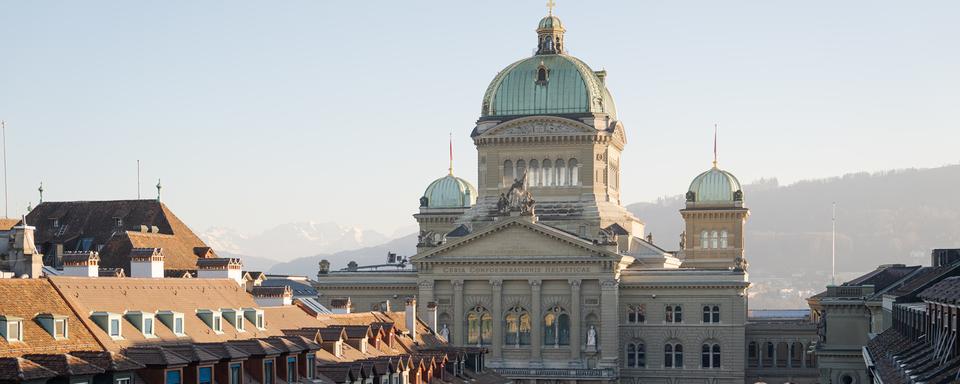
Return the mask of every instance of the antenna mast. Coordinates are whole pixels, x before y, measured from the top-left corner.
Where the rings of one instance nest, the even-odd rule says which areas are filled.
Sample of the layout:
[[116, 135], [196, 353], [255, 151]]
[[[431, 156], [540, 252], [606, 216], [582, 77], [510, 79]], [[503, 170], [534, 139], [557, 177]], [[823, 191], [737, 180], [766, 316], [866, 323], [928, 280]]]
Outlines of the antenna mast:
[[7, 152], [5, 142], [5, 121], [0, 121], [0, 129], [2, 129], [3, 160], [4, 187], [4, 218], [9, 217], [8, 205], [7, 172]]
[[831, 284], [836, 286], [836, 204], [834, 201], [832, 204], [832, 265]]

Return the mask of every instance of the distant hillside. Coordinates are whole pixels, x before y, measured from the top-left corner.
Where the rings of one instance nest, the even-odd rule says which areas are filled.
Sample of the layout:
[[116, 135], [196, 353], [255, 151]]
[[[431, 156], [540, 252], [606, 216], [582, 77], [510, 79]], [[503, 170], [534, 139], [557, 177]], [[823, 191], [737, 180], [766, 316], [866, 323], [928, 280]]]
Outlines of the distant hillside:
[[330, 261], [332, 270], [345, 267], [351, 261], [355, 261], [360, 265], [380, 264], [386, 262], [388, 252], [393, 252], [405, 256], [412, 256], [416, 253], [417, 234], [410, 234], [381, 245], [337, 252], [330, 254], [321, 254], [313, 256], [299, 258], [286, 262], [276, 264], [268, 271], [272, 273], [305, 275], [311, 278], [317, 274], [319, 260], [326, 259]]
[[[937, 168], [897, 170], [879, 173], [857, 173], [834, 178], [805, 181], [780, 187], [775, 180], [764, 180], [744, 187], [745, 201], [751, 211], [746, 233], [746, 255], [750, 265], [751, 276], [795, 276], [828, 272], [830, 268], [831, 240], [831, 202], [837, 202], [837, 271], [846, 273], [872, 270], [876, 265], [886, 263], [929, 263], [929, 252], [931, 248], [960, 247], [960, 173], [960, 164]], [[677, 249], [682, 225], [678, 211], [685, 203], [680, 195], [653, 203], [630, 204], [627, 208], [647, 223], [647, 231], [653, 233], [655, 242], [669, 249]]]

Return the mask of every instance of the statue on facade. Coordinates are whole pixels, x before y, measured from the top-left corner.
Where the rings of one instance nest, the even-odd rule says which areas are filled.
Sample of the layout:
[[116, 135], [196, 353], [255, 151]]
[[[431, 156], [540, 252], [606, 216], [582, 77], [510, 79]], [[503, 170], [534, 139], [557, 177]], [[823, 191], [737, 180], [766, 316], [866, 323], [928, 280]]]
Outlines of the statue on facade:
[[597, 344], [597, 331], [594, 325], [590, 325], [590, 326], [587, 332], [587, 336], [586, 345], [589, 347], [595, 347]]
[[447, 326], [448, 325], [444, 323], [438, 333], [440, 337], [442, 337], [445, 341], [449, 341], [449, 334], [450, 332]]
[[680, 235], [679, 248], [681, 250], [685, 249], [685, 238], [686, 234], [684, 230]]
[[425, 246], [429, 247], [438, 246], [445, 242], [445, 234], [443, 234], [432, 231], [421, 230], [418, 236], [418, 246]]
[[615, 235], [612, 230], [605, 228], [599, 230], [598, 235], [598, 240], [595, 242], [599, 245], [612, 245], [616, 243]]
[[734, 270], [737, 271], [745, 271], [747, 270], [749, 265], [745, 258], [741, 256], [734, 259]]
[[507, 215], [516, 212], [522, 215], [533, 215], [535, 202], [530, 193], [526, 188], [526, 183], [527, 173], [524, 171], [513, 183], [506, 194], [501, 194], [497, 206], [498, 213], [502, 215]]

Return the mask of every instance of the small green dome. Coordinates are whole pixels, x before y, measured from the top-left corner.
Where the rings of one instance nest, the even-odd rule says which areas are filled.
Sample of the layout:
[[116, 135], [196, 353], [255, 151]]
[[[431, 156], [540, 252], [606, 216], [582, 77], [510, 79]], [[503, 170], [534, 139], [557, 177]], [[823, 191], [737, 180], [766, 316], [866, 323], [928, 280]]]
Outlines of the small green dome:
[[464, 179], [456, 177], [451, 173], [432, 182], [426, 189], [421, 199], [421, 207], [430, 208], [463, 208], [472, 206], [476, 202], [477, 192], [476, 188]]
[[605, 76], [605, 72], [596, 73], [586, 64], [575, 57], [564, 54], [541, 54], [518, 61], [508, 66], [495, 77], [488, 87], [483, 99], [481, 117], [541, 115], [572, 114], [586, 113], [607, 114], [616, 119], [616, 108], [612, 97], [607, 89], [601, 76]]
[[559, 18], [553, 15], [549, 15], [540, 20], [538, 26], [538, 30], [551, 29], [563, 29], [563, 25]]
[[730, 173], [714, 166], [714, 167], [698, 175], [691, 183], [686, 196], [688, 202], [703, 203], [725, 203], [742, 202], [743, 196], [741, 185], [736, 177]]

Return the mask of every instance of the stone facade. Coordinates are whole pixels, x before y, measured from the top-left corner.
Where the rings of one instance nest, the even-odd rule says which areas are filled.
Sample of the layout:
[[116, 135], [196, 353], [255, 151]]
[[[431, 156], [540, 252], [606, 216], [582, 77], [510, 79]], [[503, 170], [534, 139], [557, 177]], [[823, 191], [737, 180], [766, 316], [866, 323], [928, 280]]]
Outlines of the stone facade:
[[[699, 190], [717, 192], [691, 200], [682, 212], [689, 233], [709, 229], [709, 245], [701, 248], [699, 235], [682, 240], [679, 251], [667, 251], [646, 234], [643, 222], [620, 205], [621, 155], [627, 143], [626, 132], [605, 86], [606, 71], [593, 72], [584, 63], [552, 47], [509, 66], [498, 74], [484, 95], [483, 113], [471, 135], [478, 150], [477, 200], [469, 209], [433, 209], [425, 193], [416, 217], [421, 229], [417, 253], [407, 262], [330, 271], [322, 267], [317, 286], [324, 298], [341, 300], [348, 296], [358, 311], [415, 294], [420, 316], [437, 325], [433, 331], [457, 345], [489, 347], [487, 366], [519, 382], [734, 383], [746, 382], [747, 298], [750, 285], [742, 238], [748, 212], [735, 177], [713, 166], [697, 183]], [[540, 45], [548, 34], [553, 42], [563, 41], [564, 29], [555, 15], [541, 21]], [[504, 109], [520, 115], [503, 115]]]

